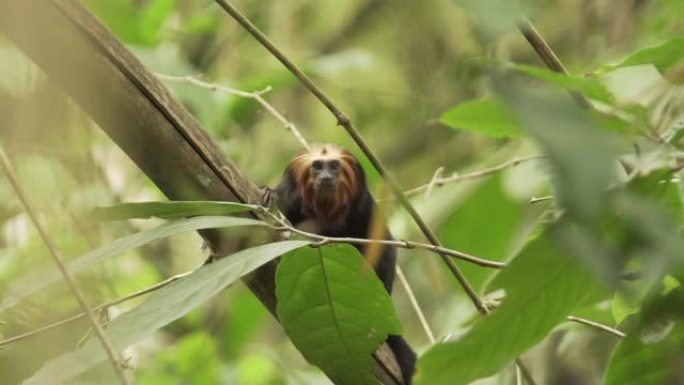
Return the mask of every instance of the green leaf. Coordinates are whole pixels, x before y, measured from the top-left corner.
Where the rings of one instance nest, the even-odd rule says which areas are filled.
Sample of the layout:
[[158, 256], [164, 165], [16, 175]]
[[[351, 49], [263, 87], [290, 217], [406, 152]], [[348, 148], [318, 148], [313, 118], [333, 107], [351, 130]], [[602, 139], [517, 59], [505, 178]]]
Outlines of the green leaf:
[[[264, 222], [246, 218], [230, 217], [195, 217], [171, 222], [118, 239], [104, 246], [84, 254], [68, 264], [67, 268], [72, 275], [84, 269], [103, 262], [110, 258], [153, 241], [165, 238], [180, 233], [191, 231], [214, 228], [222, 228], [242, 226], [266, 226]], [[63, 279], [59, 271], [53, 269], [49, 271], [35, 272], [20, 278], [11, 285], [5, 297], [0, 304], [0, 312], [15, 305], [22, 299], [54, 283]]]
[[[241, 251], [210, 264], [203, 266], [187, 276], [175, 281], [150, 295], [148, 299], [140, 305], [118, 317], [108, 324], [106, 332], [115, 349], [120, 351], [150, 335], [162, 327], [183, 316], [240, 278], [280, 255], [310, 244], [306, 241], [286, 241], [263, 245]], [[92, 336], [81, 348], [64, 354], [50, 361], [31, 377], [24, 381], [23, 385], [36, 385], [60, 383], [69, 381], [107, 358], [99, 340]]]
[[608, 67], [609, 69], [646, 64], [653, 64], [663, 75], [684, 59], [684, 38], [674, 38], [659, 45], [643, 49], [632, 54], [625, 59], [620, 63], [616, 65]]
[[471, 131], [495, 138], [502, 137], [520, 137], [522, 133], [519, 125], [512, 114], [506, 106], [497, 100], [492, 98], [485, 98], [477, 100], [464, 102], [445, 112], [440, 116], [440, 121], [450, 127], [455, 129]]
[[663, 297], [658, 297], [650, 303], [639, 317], [636, 327], [629, 331], [626, 338], [622, 339], [611, 357], [606, 374], [604, 385], [656, 385], [681, 383], [674, 379], [681, 375], [681, 362], [684, 357], [684, 320], [682, 312], [684, 301], [684, 297], [680, 286]]
[[228, 215], [258, 209], [258, 206], [233, 202], [201, 201], [171, 201], [169, 202], [146, 202], [126, 203], [108, 207], [99, 207], [94, 209], [93, 216], [97, 219], [103, 221], [107, 221], [137, 218], [148, 218], [155, 217], [167, 219], [173, 219], [199, 216]]
[[560, 252], [546, 233], [529, 243], [521, 252], [492, 282], [491, 290], [506, 289], [504, 303], [489, 316], [482, 319], [467, 334], [457, 341], [439, 344], [433, 347], [420, 358], [417, 371], [416, 384], [455, 385], [468, 384], [475, 380], [496, 374], [519, 355], [540, 341], [557, 325], [590, 295], [594, 287], [590, 274], [577, 263]]
[[373, 360], [371, 355], [389, 334], [400, 334], [401, 329], [390, 298], [383, 285], [357, 249], [349, 245], [333, 245], [321, 248], [301, 248], [283, 257], [276, 274], [278, 306], [278, 315], [286, 332], [294, 344], [309, 362], [319, 367], [337, 384], [377, 384], [371, 369]]
[[552, 84], [562, 87], [568, 90], [577, 92], [589, 98], [597, 100], [606, 103], [612, 103], [614, 99], [612, 95], [604, 85], [594, 77], [581, 77], [563, 74], [549, 70], [544, 68], [536, 67], [524, 64], [512, 64], [511, 67], [517, 71], [540, 79]]
[[[440, 230], [440, 237], [446, 247], [454, 249], [495, 261], [502, 261], [511, 255], [510, 250], [513, 241], [520, 226], [523, 205], [528, 203], [517, 202], [508, 197], [504, 190], [501, 176], [496, 176], [487, 181], [478, 189], [470, 194], [468, 199], [450, 215]], [[486, 278], [491, 275], [492, 271], [472, 264], [459, 262], [458, 265], [474, 287], [479, 288]], [[489, 215], [482, 215], [485, 211]]]
[[175, 9], [176, 0], [149, 0], [142, 5], [132, 0], [110, 0], [106, 1], [94, 0], [85, 0], [88, 7], [123, 41], [130, 44], [153, 46], [159, 44], [163, 25]]
[[566, 209], [571, 216], [596, 221], [604, 211], [606, 191], [614, 179], [614, 168], [618, 146], [615, 137], [595, 125], [583, 111], [567, 98], [530, 93], [512, 89], [502, 89], [501, 93], [507, 103], [511, 106], [523, 125], [524, 130], [538, 142], [551, 161], [554, 173], [555, 199], [559, 206]]

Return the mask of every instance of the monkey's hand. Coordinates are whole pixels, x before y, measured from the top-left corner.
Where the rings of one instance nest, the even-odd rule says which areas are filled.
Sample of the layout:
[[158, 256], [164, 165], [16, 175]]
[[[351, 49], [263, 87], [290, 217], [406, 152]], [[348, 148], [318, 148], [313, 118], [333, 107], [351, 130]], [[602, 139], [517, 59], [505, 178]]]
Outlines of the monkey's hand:
[[261, 203], [260, 201], [261, 206], [271, 209], [275, 205], [278, 200], [278, 193], [273, 189], [269, 187], [262, 187], [260, 191], [261, 195]]

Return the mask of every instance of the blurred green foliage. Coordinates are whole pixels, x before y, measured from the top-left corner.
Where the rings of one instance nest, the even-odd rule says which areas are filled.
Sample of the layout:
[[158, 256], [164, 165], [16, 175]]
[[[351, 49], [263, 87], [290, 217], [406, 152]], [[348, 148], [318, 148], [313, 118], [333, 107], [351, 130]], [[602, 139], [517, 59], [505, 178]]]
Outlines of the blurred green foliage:
[[[504, 292], [503, 304], [490, 318], [480, 319], [460, 287], [432, 253], [416, 250], [400, 250], [400, 263], [438, 339], [450, 337], [448, 344], [431, 345], [399, 284], [392, 295], [407, 340], [423, 355], [421, 383], [444, 383], [514, 384], [512, 360], [520, 355], [539, 384], [683, 384], [681, 290], [684, 268], [681, 258], [683, 129], [684, 3], [680, 0], [573, 0], [392, 2], [387, 0], [238, 1], [234, 3], [335, 100], [406, 189], [429, 183], [440, 166], [444, 176], [480, 171], [519, 156], [542, 154], [546, 157], [483, 176], [430, 187], [411, 199], [447, 247], [510, 264], [502, 273], [458, 261], [466, 276], [483, 296], [498, 297]], [[93, 221], [92, 209], [124, 202], [165, 200], [162, 194], [65, 94], [60, 90], [6, 38], [0, 34], [0, 140], [60, 250], [70, 261], [129, 235], [154, 232], [161, 220]], [[200, 75], [203, 80], [250, 92], [272, 88], [262, 95], [312, 142], [339, 142], [359, 157], [376, 197], [387, 196], [383, 181], [333, 118], [275, 59], [210, 0], [83, 0], [88, 7], [153, 72], [176, 76]], [[195, 301], [197, 308], [164, 328], [156, 327], [124, 352], [139, 384], [329, 384], [320, 370], [307, 364], [278, 324], [239, 282], [219, 295]], [[274, 185], [300, 144], [272, 115], [251, 99], [176, 82], [164, 82], [256, 185]], [[197, 234], [187, 233], [161, 238], [107, 259], [76, 275], [91, 304], [104, 303], [201, 265], [207, 255]], [[45, 271], [54, 273], [52, 262], [5, 178], [0, 178], [0, 301], [16, 299], [18, 283], [42, 287]], [[0, 348], [2, 384], [16, 384], [36, 372], [48, 361], [80, 346], [89, 326], [81, 320]], [[19, 335], [75, 314], [80, 310], [65, 284], [56, 282], [0, 312], [0, 338]], [[568, 78], [548, 71], [515, 26], [521, 14], [528, 16], [572, 74]], [[395, 238], [423, 240], [411, 221], [391, 199], [382, 201]], [[629, 336], [623, 339], [562, 320], [570, 313], [621, 328]], [[109, 365], [98, 365], [73, 383], [117, 383]], [[568, 90], [588, 96], [596, 109], [587, 112], [574, 105]], [[130, 310], [141, 302], [132, 300], [109, 309], [104, 320]], [[245, 231], [235, 231], [235, 250], [244, 248]], [[530, 198], [548, 195], [553, 199], [530, 204]]]

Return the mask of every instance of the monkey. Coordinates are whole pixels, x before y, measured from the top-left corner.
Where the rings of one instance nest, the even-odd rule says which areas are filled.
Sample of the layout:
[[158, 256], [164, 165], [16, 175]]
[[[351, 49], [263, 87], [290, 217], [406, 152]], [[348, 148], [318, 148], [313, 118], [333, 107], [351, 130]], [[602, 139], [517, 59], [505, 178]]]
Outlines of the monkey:
[[[313, 233], [330, 237], [368, 238], [372, 229], [374, 217], [377, 213], [377, 206], [368, 189], [364, 170], [358, 160], [350, 152], [335, 144], [319, 144], [297, 154], [286, 168], [282, 180], [275, 189], [264, 188], [263, 199], [266, 204], [274, 204], [295, 227]], [[386, 290], [390, 295], [395, 277], [396, 247], [381, 245], [378, 252], [377, 245], [368, 245], [354, 244], [373, 266], [376, 274], [382, 282]], [[401, 335], [389, 335], [386, 341], [395, 355], [402, 372], [404, 384], [411, 385], [416, 362], [416, 354]], [[392, 239], [388, 229], [384, 227], [384, 239]]]

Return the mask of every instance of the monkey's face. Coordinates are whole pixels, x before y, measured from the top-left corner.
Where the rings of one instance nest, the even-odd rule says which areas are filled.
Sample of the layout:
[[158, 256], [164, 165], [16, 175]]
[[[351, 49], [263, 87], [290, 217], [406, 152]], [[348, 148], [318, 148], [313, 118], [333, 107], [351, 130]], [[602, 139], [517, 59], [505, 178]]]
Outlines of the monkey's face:
[[335, 194], [339, 186], [340, 182], [341, 165], [339, 159], [316, 159], [311, 164], [310, 173], [313, 183], [313, 187], [316, 193], [322, 195], [330, 195]]

